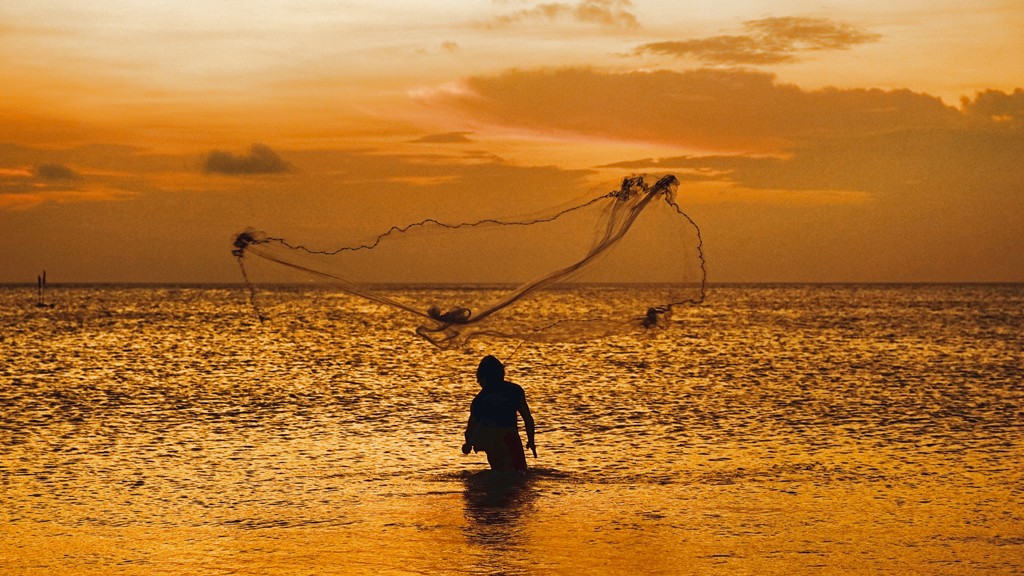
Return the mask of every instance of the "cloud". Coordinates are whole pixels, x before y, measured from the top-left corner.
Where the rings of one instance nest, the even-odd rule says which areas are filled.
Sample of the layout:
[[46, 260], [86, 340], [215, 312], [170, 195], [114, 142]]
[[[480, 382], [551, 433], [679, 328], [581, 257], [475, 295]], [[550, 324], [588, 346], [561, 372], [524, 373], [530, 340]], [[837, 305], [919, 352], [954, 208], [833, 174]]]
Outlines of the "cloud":
[[771, 64], [796, 60], [800, 53], [829, 50], [845, 50], [854, 46], [879, 40], [880, 36], [850, 25], [839, 23], [823, 18], [793, 17], [782, 17], [746, 21], [744, 27], [748, 33], [743, 35], [723, 35], [680, 41], [666, 41], [643, 44], [634, 50], [635, 55], [649, 54], [673, 56], [679, 58], [688, 57], [712, 64], [743, 65], [756, 65]]
[[[133, 192], [104, 183], [89, 183], [72, 171], [65, 172], [55, 169], [60, 165], [45, 165], [39, 167], [36, 173], [26, 170], [0, 169], [0, 212], [9, 211], [26, 211], [49, 203], [58, 204], [73, 204], [87, 202], [106, 202], [123, 200], [137, 195]], [[50, 166], [50, 169], [42, 170], [45, 166]]]
[[966, 97], [961, 99], [961, 105], [965, 113], [972, 116], [999, 122], [1024, 124], [1024, 90], [1018, 88], [1011, 94], [998, 91], [990, 90], [977, 94], [973, 101]]
[[[464, 80], [465, 91], [434, 95], [432, 103], [462, 114], [463, 121], [490, 124], [562, 138], [651, 142], [705, 153], [613, 163], [601, 168], [620, 168], [635, 172], [673, 172], [705, 200], [707, 228], [715, 233], [707, 241], [731, 262], [720, 262], [721, 270], [753, 277], [940, 281], [962, 279], [1013, 281], [1024, 277], [1024, 195], [1024, 166], [1019, 151], [1024, 149], [1024, 91], [985, 91], [955, 107], [929, 94], [904, 90], [826, 88], [811, 90], [780, 82], [772, 75], [750, 70], [707, 70], [612, 73], [576, 68], [559, 70], [522, 70]], [[758, 262], [778, 264], [779, 276]], [[779, 244], [756, 248], [767, 239]]]
[[639, 22], [632, 10], [632, 3], [628, 0], [583, 0], [574, 4], [566, 3], [545, 3], [497, 17], [492, 23], [498, 25], [509, 25], [527, 22], [552, 22], [567, 21], [590, 25], [615, 28], [639, 28]]
[[44, 206], [123, 201], [160, 188], [155, 181], [176, 178], [175, 170], [184, 170], [185, 157], [145, 153], [143, 149], [131, 146], [104, 144], [94, 144], [64, 148], [36, 147], [0, 142], [0, 211], [22, 211]]
[[733, 64], [772, 64], [793, 59], [792, 54], [776, 50], [766, 49], [759, 40], [748, 36], [716, 36], [708, 38], [682, 41], [668, 41], [649, 43], [639, 46], [634, 52], [637, 56], [643, 53], [679, 57], [691, 56], [703, 62]]
[[243, 175], [250, 174], [268, 174], [289, 172], [293, 169], [290, 164], [284, 160], [274, 151], [269, 146], [257, 143], [252, 145], [248, 154], [242, 155], [236, 155], [225, 151], [215, 150], [206, 157], [203, 167], [204, 172], [210, 174]]
[[74, 201], [75, 198], [85, 198], [90, 197], [82, 183], [82, 177], [76, 172], [61, 164], [42, 164], [34, 169], [24, 168], [0, 168], [0, 210], [21, 210], [31, 208], [50, 200]]
[[777, 17], [747, 21], [744, 25], [756, 37], [761, 38], [768, 44], [774, 44], [783, 50], [799, 49], [804, 50], [841, 50], [863, 43], [877, 41], [881, 36], [851, 25], [835, 22], [825, 18], [791, 17]]
[[80, 174], [68, 167], [60, 164], [44, 164], [36, 167], [36, 176], [41, 179], [46, 180], [81, 180], [82, 178]]
[[1024, 133], [1012, 130], [976, 130], [966, 126], [954, 128], [918, 128], [853, 136], [812, 138], [790, 149], [782, 156], [715, 155], [646, 159], [614, 163], [607, 166], [642, 171], [683, 171], [680, 180], [725, 182], [754, 190], [841, 191], [865, 191], [880, 197], [898, 198], [926, 191], [936, 202], [946, 194], [958, 195], [966, 202], [975, 199], [983, 203], [986, 194], [1014, 195], [1013, 190], [1024, 183], [1024, 163], [1020, 162], [1018, 150], [1024, 149]]
[[445, 133], [433, 134], [424, 136], [414, 140], [411, 142], [418, 143], [470, 143], [474, 141], [466, 136], [473, 133], [471, 132], [447, 132]]
[[725, 151], [777, 151], [817, 134], [862, 134], [903, 128], [952, 126], [963, 121], [963, 115], [934, 96], [905, 90], [841, 89], [804, 90], [797, 86], [778, 83], [773, 75], [749, 70], [711, 70], [605, 73], [589, 69], [573, 68], [557, 70], [515, 70], [496, 76], [466, 78], [462, 90], [433, 93], [426, 103], [461, 112], [474, 120], [556, 134], [574, 133], [583, 137], [650, 142]]
[[[728, 154], [690, 155], [659, 159], [646, 159], [614, 163], [607, 166], [643, 170], [683, 170], [687, 179], [731, 182], [746, 188], [772, 190], [860, 190], [897, 197], [917, 191], [948, 192], [967, 198], [973, 195], [996, 194], [1024, 198], [1016, 192], [1024, 182], [1024, 166], [1019, 151], [1024, 149], [1024, 91], [1018, 89], [1012, 93], [986, 91], [963, 101], [959, 110], [948, 108], [941, 114], [905, 107], [904, 113], [891, 116], [892, 122], [884, 129], [867, 129], [851, 125], [843, 118], [834, 119], [810, 108], [803, 112], [820, 117], [822, 121], [788, 137], [791, 143], [774, 155]], [[849, 97], [877, 104], [881, 102], [860, 91], [845, 91]], [[906, 94], [893, 94], [907, 104], [915, 101]], [[917, 104], [930, 110], [926, 99]], [[785, 108], [787, 103], [778, 102], [777, 106]]]

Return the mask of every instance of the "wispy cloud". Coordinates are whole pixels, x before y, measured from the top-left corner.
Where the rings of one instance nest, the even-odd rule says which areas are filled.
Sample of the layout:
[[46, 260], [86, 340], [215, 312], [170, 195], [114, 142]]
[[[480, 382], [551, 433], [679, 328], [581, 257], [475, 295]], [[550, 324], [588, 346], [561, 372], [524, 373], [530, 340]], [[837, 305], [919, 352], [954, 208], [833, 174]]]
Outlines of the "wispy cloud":
[[467, 137], [472, 132], [459, 131], [455, 132], [450, 132], [427, 135], [411, 141], [415, 143], [440, 143], [444, 144], [461, 143], [470, 143], [474, 141]]
[[500, 26], [536, 22], [569, 22], [615, 28], [636, 28], [641, 25], [632, 10], [632, 3], [628, 0], [583, 0], [576, 3], [543, 3], [497, 17], [490, 24]]
[[284, 173], [292, 170], [292, 166], [267, 145], [257, 143], [252, 145], [248, 154], [238, 155], [226, 151], [216, 150], [208, 154], [203, 165], [203, 172], [210, 174], [241, 175]]
[[822, 18], [796, 17], [779, 17], [747, 21], [744, 25], [747, 34], [715, 36], [677, 41], [666, 41], [643, 44], [634, 50], [635, 55], [649, 54], [664, 55], [681, 58], [686, 57], [713, 64], [740, 65], [758, 65], [794, 61], [803, 53], [830, 50], [845, 50], [857, 45], [877, 41], [880, 36], [858, 27]]

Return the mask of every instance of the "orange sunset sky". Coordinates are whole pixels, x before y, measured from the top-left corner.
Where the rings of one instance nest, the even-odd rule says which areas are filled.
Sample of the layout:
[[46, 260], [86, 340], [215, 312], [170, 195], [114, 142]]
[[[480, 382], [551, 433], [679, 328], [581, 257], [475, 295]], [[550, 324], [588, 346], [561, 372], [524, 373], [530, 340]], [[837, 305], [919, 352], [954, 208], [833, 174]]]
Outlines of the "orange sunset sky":
[[596, 184], [637, 172], [674, 173], [681, 180], [678, 201], [702, 227], [710, 281], [1024, 281], [1024, 4], [1019, 0], [919, 0], [747, 1], [697, 0], [441, 1], [97, 0], [89, 1], [13, 0], [0, 4], [0, 282], [31, 282], [45, 268], [52, 282], [240, 282], [230, 251], [233, 235], [249, 226], [327, 246], [338, 230], [359, 227], [383, 229], [432, 209], [455, 219], [467, 207], [509, 212], [518, 206], [563, 205]]

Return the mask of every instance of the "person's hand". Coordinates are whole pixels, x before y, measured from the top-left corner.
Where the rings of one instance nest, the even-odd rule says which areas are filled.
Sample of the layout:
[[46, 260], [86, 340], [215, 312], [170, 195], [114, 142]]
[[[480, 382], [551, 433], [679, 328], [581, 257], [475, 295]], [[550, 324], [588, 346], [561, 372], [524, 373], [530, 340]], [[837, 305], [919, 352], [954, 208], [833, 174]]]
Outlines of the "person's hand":
[[530, 439], [527, 443], [525, 447], [531, 450], [536, 459], [537, 455], [536, 446], [534, 440]]
[[465, 454], [469, 454], [472, 448], [472, 447], [469, 443], [465, 443], [462, 447], [462, 452], [465, 456]]

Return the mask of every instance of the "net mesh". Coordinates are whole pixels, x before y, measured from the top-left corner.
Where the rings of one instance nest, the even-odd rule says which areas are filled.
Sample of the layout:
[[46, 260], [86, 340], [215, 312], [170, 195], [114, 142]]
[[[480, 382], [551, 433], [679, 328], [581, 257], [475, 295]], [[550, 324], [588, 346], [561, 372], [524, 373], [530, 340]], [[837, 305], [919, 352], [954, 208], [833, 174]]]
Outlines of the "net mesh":
[[[233, 249], [249, 291], [250, 302], [262, 321], [268, 319], [259, 306], [258, 285], [278, 282], [315, 281], [405, 315], [413, 332], [441, 349], [457, 348], [474, 338], [492, 337], [543, 342], [573, 342], [632, 331], [656, 330], [669, 324], [674, 308], [703, 302], [706, 291], [706, 272], [700, 228], [675, 202], [679, 180], [670, 175], [659, 178], [637, 175], [624, 178], [618, 187], [566, 208], [522, 218], [491, 218], [453, 223], [433, 218], [391, 228], [373, 237], [324, 250], [251, 229], [237, 235]], [[258, 278], [251, 270], [254, 261], [270, 263], [277, 269]]]

